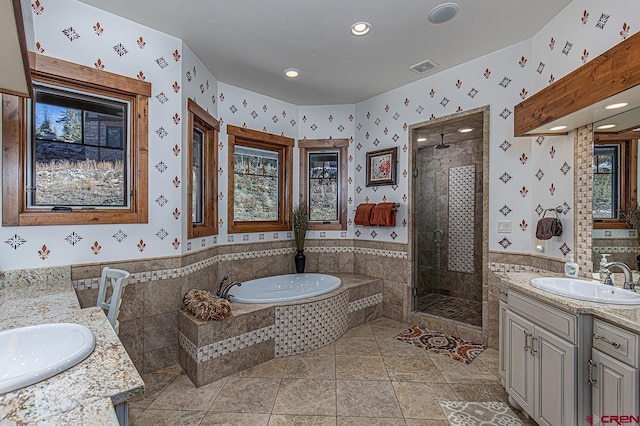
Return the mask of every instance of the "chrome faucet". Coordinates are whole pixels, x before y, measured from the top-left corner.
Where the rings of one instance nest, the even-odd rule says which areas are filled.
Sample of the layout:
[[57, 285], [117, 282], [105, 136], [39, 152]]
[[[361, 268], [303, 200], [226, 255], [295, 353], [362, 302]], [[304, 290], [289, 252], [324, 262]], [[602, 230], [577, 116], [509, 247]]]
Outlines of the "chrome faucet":
[[221, 297], [223, 285], [228, 279], [229, 278], [226, 274], [221, 281], [219, 286], [216, 292], [216, 296]]
[[601, 266], [601, 270], [606, 273], [608, 273], [610, 267], [615, 266], [619, 267], [624, 272], [625, 280], [623, 288], [635, 292], [635, 284], [633, 281], [633, 275], [631, 269], [625, 264], [621, 262], [609, 262]]
[[229, 292], [230, 291], [232, 287], [236, 286], [240, 287], [243, 283], [236, 281], [228, 285], [224, 288], [219, 296], [220, 297], [227, 300], [231, 300], [229, 298], [234, 295], [230, 295]]

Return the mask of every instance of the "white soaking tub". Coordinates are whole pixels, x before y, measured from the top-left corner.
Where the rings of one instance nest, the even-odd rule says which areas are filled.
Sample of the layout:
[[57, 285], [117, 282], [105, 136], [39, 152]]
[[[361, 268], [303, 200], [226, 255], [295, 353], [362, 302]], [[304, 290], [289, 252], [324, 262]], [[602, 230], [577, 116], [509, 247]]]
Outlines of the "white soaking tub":
[[232, 302], [245, 303], [274, 303], [304, 299], [324, 294], [333, 291], [341, 286], [341, 280], [337, 277], [325, 274], [310, 273], [306, 274], [290, 274], [274, 276], [256, 279], [243, 282], [241, 286], [235, 286], [230, 290], [231, 295], [230, 299]]

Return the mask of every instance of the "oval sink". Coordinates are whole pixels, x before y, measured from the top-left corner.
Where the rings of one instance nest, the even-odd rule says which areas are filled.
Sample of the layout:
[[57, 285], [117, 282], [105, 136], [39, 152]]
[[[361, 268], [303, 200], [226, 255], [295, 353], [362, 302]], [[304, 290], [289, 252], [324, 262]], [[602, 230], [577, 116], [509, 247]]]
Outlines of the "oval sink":
[[633, 305], [640, 304], [640, 294], [632, 291], [606, 285], [600, 283], [572, 278], [544, 277], [532, 279], [530, 283], [533, 287], [558, 295], [574, 299], [599, 303]]
[[21, 388], [42, 381], [76, 365], [87, 357], [94, 350], [95, 340], [93, 333], [84, 325], [68, 323], [54, 323], [11, 329], [0, 333], [0, 394]]

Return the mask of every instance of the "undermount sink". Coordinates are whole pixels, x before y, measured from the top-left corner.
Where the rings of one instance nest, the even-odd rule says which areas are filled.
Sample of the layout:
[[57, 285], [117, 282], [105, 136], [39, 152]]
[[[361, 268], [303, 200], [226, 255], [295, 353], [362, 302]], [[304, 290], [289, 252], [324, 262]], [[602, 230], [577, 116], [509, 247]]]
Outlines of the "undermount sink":
[[533, 287], [558, 295], [579, 300], [600, 303], [632, 305], [640, 304], [640, 294], [632, 291], [606, 285], [600, 283], [572, 278], [544, 277], [532, 279], [530, 283]]
[[93, 334], [86, 326], [72, 323], [53, 323], [17, 328], [0, 332], [0, 394], [21, 388], [44, 380], [72, 367], [88, 357], [95, 347], [95, 338]]

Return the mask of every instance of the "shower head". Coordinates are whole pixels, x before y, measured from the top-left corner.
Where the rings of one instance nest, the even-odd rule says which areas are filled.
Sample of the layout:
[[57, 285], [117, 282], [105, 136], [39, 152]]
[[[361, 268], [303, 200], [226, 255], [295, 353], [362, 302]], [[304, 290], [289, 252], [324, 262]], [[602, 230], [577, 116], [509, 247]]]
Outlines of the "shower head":
[[436, 145], [435, 148], [438, 149], [444, 149], [449, 148], [449, 145], [444, 143], [444, 133], [442, 133], [441, 136], [441, 140], [440, 144]]

